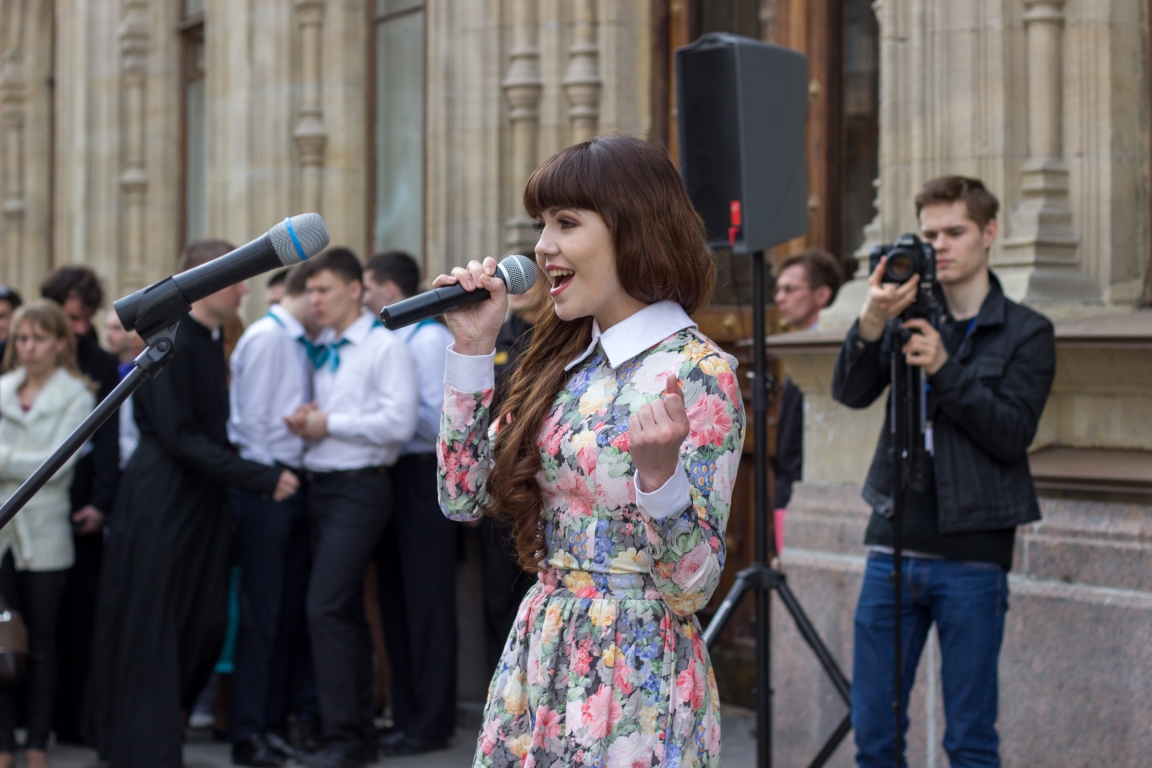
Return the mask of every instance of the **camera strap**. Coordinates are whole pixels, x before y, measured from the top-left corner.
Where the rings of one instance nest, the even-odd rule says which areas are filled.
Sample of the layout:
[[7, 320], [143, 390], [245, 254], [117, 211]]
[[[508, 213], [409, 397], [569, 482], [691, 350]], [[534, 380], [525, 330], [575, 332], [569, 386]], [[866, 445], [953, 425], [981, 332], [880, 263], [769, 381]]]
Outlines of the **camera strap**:
[[[933, 422], [926, 419], [924, 431], [924, 447], [928, 454], [934, 456], [934, 435]], [[958, 352], [973, 334], [975, 330], [978, 317], [973, 317], [969, 321], [963, 337], [956, 351]], [[924, 380], [923, 402], [927, 403], [927, 398], [931, 388], [926, 376]]]

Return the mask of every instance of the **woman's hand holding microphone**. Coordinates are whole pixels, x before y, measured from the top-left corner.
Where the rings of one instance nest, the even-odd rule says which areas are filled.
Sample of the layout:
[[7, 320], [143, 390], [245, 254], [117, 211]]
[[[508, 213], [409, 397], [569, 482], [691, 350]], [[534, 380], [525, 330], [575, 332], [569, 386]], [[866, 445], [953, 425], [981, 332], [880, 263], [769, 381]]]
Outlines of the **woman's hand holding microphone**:
[[505, 283], [496, 277], [497, 261], [489, 256], [482, 262], [473, 260], [465, 267], [455, 267], [449, 275], [441, 274], [432, 283], [433, 288], [456, 284], [471, 292], [479, 287], [490, 292], [490, 299], [444, 314], [445, 320], [455, 339], [454, 351], [462, 355], [486, 355], [493, 352], [496, 340], [505, 319], [508, 307], [507, 290]]

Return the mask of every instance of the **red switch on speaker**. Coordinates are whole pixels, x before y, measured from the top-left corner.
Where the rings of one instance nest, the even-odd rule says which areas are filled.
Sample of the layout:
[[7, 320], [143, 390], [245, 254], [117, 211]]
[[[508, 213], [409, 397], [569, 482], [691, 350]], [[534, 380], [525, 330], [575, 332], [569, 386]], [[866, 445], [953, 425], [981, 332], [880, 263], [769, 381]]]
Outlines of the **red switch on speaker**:
[[729, 247], [734, 247], [736, 240], [739, 235], [740, 229], [742, 225], [742, 209], [740, 200], [731, 200], [730, 205]]

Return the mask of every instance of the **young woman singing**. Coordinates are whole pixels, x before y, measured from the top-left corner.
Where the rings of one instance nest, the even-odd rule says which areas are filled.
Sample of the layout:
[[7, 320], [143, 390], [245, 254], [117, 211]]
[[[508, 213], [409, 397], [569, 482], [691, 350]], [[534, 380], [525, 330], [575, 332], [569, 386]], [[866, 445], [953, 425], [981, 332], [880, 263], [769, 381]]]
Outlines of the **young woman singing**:
[[718, 584], [725, 557], [725, 528], [744, 435], [744, 412], [731, 358], [696, 329], [688, 314], [706, 304], [715, 276], [701, 222], [667, 153], [632, 137], [595, 138], [557, 153], [534, 172], [524, 191], [524, 207], [541, 232], [535, 255], [551, 295], [499, 412], [492, 415], [493, 351], [508, 302], [492, 258], [438, 277], [434, 284], [487, 289], [492, 298], [446, 316], [456, 341], [449, 351], [439, 453], [441, 507], [450, 518], [464, 521], [486, 513], [510, 519], [520, 561], [539, 575], [523, 602], [492, 681], [474, 766], [719, 766], [719, 701], [711, 663], [694, 613], [706, 604]]

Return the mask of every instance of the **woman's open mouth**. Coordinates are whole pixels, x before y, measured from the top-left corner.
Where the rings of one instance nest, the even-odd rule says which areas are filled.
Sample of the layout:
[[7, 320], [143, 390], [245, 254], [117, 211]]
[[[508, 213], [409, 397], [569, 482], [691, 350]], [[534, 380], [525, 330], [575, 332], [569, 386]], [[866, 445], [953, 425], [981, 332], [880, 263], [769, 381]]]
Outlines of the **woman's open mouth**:
[[548, 275], [551, 282], [550, 295], [554, 297], [558, 295], [564, 290], [571, 280], [574, 275], [574, 270], [559, 268], [549, 268]]

